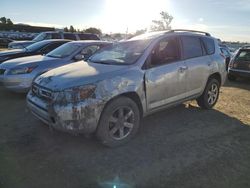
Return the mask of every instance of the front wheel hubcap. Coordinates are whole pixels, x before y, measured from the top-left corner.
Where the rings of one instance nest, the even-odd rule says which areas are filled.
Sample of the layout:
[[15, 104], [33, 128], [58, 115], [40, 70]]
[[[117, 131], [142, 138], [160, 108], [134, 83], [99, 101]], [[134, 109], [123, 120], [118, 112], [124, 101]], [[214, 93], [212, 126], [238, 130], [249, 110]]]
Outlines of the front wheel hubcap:
[[218, 90], [219, 92], [217, 84], [213, 83], [210, 87], [208, 91], [208, 103], [209, 105], [213, 105], [216, 101], [218, 96]]
[[120, 107], [113, 111], [113, 112], [110, 118], [109, 119], [109, 132], [112, 138], [116, 140], [121, 140], [128, 136], [131, 132], [134, 126], [135, 120], [135, 116], [133, 110], [129, 107]]

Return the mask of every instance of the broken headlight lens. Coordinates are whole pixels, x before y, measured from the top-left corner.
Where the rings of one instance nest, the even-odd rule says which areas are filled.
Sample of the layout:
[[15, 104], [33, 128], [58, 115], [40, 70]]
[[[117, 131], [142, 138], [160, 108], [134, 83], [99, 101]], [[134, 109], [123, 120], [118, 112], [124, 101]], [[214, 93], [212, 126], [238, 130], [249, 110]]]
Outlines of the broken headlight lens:
[[96, 87], [95, 85], [85, 85], [87, 86], [82, 86], [76, 87], [62, 91], [59, 93], [58, 94], [56, 98], [57, 101], [72, 102], [78, 102], [83, 100], [89, 98], [93, 97]]

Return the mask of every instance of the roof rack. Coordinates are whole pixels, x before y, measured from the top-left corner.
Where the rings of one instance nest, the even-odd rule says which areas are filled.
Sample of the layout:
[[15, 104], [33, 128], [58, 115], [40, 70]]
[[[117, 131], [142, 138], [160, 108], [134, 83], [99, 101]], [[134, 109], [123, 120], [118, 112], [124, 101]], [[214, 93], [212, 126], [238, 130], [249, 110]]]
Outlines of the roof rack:
[[207, 36], [212, 36], [210, 34], [206, 32], [193, 30], [179, 29], [175, 29], [167, 31], [170, 32], [188, 32], [201, 33], [206, 35]]

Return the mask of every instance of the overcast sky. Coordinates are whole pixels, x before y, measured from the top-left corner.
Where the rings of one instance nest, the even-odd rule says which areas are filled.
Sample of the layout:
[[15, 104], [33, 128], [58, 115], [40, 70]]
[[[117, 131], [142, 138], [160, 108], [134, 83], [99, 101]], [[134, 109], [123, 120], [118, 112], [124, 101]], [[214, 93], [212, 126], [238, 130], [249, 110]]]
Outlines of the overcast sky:
[[174, 18], [172, 25], [173, 28], [180, 28], [197, 29], [207, 31], [223, 40], [238, 41], [246, 41], [250, 42], [250, 0], [74, 0], [70, 1], [66, 0], [0, 0], [0, 16], [4, 16], [10, 18], [15, 23], [26, 23], [31, 25], [54, 26], [59, 28], [71, 25], [77, 28], [81, 29], [89, 27], [95, 27], [100, 28], [103, 32], [110, 33], [120, 32], [125, 33], [128, 27], [128, 32], [134, 32], [138, 29], [141, 29], [149, 27], [153, 19], [159, 19], [159, 13], [162, 11], [168, 11]]

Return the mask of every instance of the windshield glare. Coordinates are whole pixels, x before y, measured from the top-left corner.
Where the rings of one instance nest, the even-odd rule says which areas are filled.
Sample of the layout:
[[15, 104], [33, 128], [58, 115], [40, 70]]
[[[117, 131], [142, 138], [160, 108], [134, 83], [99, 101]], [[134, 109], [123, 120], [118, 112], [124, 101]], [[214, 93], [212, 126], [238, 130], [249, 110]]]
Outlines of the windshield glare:
[[142, 54], [148, 45], [149, 44], [149, 40], [138, 40], [134, 41], [131, 41], [119, 42], [115, 44], [107, 46], [92, 56], [88, 59], [92, 62], [96, 63], [115, 64], [132, 64], [136, 62], [137, 60]]
[[46, 56], [50, 57], [61, 58], [67, 57], [71, 55], [75, 52], [81, 47], [75, 44], [69, 43], [66, 44], [65, 44], [57, 48], [46, 55]]
[[27, 51], [31, 51], [30, 52], [39, 50], [40, 49], [46, 45], [47, 44], [49, 43], [46, 41], [39, 41], [41, 42], [37, 42], [26, 47]]

